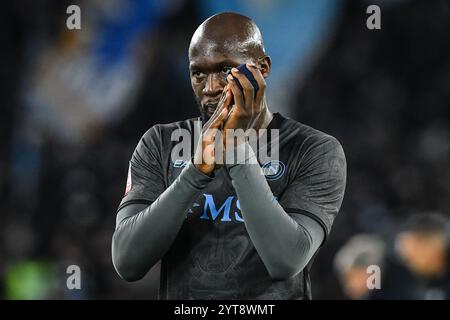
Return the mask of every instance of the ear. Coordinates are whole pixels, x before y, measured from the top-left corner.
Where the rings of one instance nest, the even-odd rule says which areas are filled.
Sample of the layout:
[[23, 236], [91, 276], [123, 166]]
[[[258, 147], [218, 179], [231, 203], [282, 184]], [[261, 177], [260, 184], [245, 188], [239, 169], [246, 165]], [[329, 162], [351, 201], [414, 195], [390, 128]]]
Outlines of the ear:
[[258, 65], [262, 74], [263, 77], [266, 78], [269, 76], [271, 69], [271, 63], [272, 65], [271, 58], [268, 56], [264, 56], [264, 57], [259, 59], [258, 61]]

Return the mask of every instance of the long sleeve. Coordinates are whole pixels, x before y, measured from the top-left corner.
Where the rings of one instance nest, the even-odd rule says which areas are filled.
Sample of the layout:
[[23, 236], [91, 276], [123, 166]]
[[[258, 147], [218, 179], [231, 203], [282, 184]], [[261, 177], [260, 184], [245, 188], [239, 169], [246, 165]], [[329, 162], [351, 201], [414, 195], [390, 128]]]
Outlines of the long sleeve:
[[212, 179], [197, 170], [190, 161], [187, 166], [173, 183], [150, 205], [136, 214], [136, 204], [131, 204], [124, 207], [119, 211], [112, 243], [112, 257], [114, 266], [121, 277], [129, 281], [134, 281], [143, 277], [153, 265], [157, 263], [166, 252], [175, 239], [186, 217], [186, 212], [200, 192]]
[[321, 245], [325, 237], [325, 232], [318, 222], [305, 215], [296, 214], [291, 215], [286, 212], [274, 197], [259, 165], [250, 159], [255, 156], [248, 144], [242, 144], [237, 147], [237, 152], [243, 152], [244, 147], [251, 151], [246, 163], [227, 165], [235, 189], [239, 200], [242, 213], [247, 231], [256, 249], [272, 278], [280, 281], [294, 276], [304, 268]]

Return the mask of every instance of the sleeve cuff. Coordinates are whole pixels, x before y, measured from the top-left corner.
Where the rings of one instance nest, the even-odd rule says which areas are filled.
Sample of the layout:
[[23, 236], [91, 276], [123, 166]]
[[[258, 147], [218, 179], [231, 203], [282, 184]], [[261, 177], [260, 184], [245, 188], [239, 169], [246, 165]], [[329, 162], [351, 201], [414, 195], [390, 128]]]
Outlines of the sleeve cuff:
[[195, 167], [195, 166], [191, 160], [179, 176], [180, 180], [184, 180], [197, 189], [203, 189], [207, 184], [213, 180], [213, 177], [207, 175], [203, 173]]

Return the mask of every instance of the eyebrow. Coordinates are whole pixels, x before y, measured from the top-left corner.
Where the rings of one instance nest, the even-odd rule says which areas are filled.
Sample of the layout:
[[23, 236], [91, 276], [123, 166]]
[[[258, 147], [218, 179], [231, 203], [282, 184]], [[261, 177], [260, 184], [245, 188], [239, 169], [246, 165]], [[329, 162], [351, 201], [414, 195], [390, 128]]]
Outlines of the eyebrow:
[[[240, 64], [234, 60], [228, 59], [224, 59], [214, 64], [209, 64], [210, 66], [204, 69], [208, 69], [219, 68], [225, 66], [236, 66]], [[201, 64], [195, 63], [190, 63], [189, 68], [191, 70], [196, 70], [203, 69], [202, 66]]]

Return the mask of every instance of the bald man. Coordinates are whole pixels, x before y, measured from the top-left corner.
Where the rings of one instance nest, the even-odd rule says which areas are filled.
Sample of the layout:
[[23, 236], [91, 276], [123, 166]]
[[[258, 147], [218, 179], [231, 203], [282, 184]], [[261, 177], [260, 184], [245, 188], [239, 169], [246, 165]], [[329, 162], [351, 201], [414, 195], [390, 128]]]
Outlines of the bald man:
[[[234, 13], [221, 13], [211, 17], [201, 24], [193, 35], [189, 49], [191, 84], [200, 108], [200, 118], [153, 126], [141, 138], [131, 158], [125, 194], [118, 209], [115, 232], [112, 241], [112, 256], [115, 269], [121, 277], [128, 281], [140, 280], [158, 261], [162, 261], [159, 297], [163, 299], [312, 299], [309, 274], [314, 255], [325, 241], [342, 203], [346, 180], [346, 161], [341, 145], [331, 136], [269, 110], [265, 96], [266, 85], [265, 80], [270, 75], [271, 60], [265, 53], [262, 36], [256, 24], [250, 18]], [[173, 158], [172, 152], [177, 144], [172, 135], [177, 129], [194, 135], [196, 121], [202, 124], [201, 136], [187, 161]], [[269, 145], [259, 144], [255, 145], [246, 140], [229, 139], [226, 133], [239, 129], [256, 132], [256, 139], [260, 141], [263, 135], [276, 131], [279, 140], [267, 140]], [[224, 150], [244, 154], [243, 160], [228, 159], [223, 163], [219, 161], [220, 151], [204, 153], [211, 146], [217, 147], [217, 140]], [[261, 146], [278, 151], [278, 158], [260, 164]], [[242, 67], [244, 63], [257, 85], [252, 84]]]

